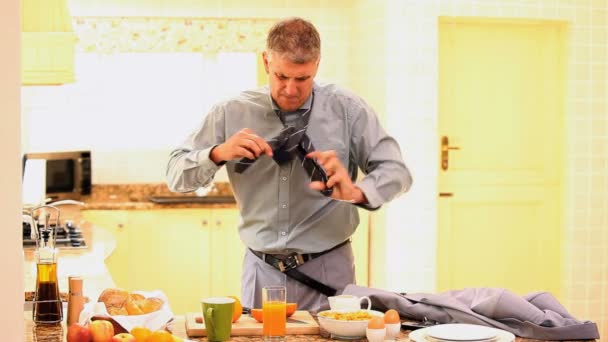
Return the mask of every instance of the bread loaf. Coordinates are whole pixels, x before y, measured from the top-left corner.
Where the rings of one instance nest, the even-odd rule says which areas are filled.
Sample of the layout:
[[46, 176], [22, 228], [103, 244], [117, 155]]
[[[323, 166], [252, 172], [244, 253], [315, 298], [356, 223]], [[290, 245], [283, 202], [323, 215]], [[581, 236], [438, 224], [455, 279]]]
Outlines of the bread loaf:
[[150, 297], [152, 298], [147, 298], [143, 300], [143, 305], [139, 305], [144, 313], [148, 313], [160, 310], [164, 303], [163, 300], [159, 299], [160, 298]]
[[104, 303], [108, 312], [111, 316], [118, 315], [138, 315], [150, 313], [161, 309], [164, 303], [162, 299], [153, 297], [147, 298], [140, 294], [133, 293], [120, 289], [111, 288], [103, 291], [98, 301]]
[[109, 312], [111, 308], [112, 309], [119, 309], [123, 307], [126, 303], [129, 297], [129, 293], [125, 290], [113, 288], [109, 288], [104, 290], [99, 297], [98, 302], [103, 302]]

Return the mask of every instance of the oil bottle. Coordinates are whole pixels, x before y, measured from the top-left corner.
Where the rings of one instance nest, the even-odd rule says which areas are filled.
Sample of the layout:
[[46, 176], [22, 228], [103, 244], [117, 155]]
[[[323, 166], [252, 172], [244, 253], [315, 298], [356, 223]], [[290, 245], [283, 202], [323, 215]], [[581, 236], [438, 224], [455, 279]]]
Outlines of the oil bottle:
[[57, 273], [58, 250], [55, 246], [57, 231], [59, 228], [59, 209], [52, 206], [46, 205], [34, 209], [34, 211], [43, 208], [50, 208], [56, 210], [56, 222], [53, 227], [50, 223], [50, 213], [45, 212], [43, 226], [39, 228], [35, 221], [32, 229], [36, 235], [36, 249], [34, 254], [37, 265], [36, 288], [33, 304], [33, 319], [36, 324], [57, 324], [61, 323], [63, 317], [62, 304], [59, 292]]

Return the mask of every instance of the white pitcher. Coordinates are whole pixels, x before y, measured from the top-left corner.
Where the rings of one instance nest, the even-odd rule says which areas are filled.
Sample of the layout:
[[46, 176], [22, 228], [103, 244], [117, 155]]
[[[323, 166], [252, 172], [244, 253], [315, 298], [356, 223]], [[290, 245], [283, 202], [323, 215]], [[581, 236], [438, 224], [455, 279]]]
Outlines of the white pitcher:
[[338, 311], [343, 311], [348, 312], [361, 310], [361, 304], [363, 300], [367, 300], [367, 306], [365, 310], [371, 310], [371, 301], [369, 297], [365, 296], [360, 298], [353, 295], [340, 295], [336, 296], [328, 297], [329, 302], [331, 310]]

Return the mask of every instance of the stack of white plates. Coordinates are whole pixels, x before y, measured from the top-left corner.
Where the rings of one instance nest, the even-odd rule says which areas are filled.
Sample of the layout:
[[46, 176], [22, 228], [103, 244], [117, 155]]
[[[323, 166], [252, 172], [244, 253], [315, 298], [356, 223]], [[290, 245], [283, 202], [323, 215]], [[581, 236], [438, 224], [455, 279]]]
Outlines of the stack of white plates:
[[467, 324], [442, 324], [413, 331], [409, 334], [409, 338], [413, 341], [418, 342], [511, 342], [515, 340], [515, 336], [511, 333], [503, 330], [484, 326]]

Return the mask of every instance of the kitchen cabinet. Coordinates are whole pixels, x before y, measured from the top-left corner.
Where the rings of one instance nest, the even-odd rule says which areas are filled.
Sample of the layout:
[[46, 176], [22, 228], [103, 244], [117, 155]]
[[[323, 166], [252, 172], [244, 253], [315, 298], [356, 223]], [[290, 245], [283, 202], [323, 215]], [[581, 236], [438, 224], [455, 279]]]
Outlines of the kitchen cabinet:
[[22, 0], [21, 51], [22, 85], [52, 85], [70, 83], [74, 82], [75, 75], [74, 68], [74, 52], [77, 41], [77, 37], [73, 29], [68, 7], [67, 1], [63, 0], [50, 1], [46, 0]]
[[[239, 237], [237, 227], [239, 216], [236, 208], [170, 208], [146, 210], [83, 210], [83, 218], [92, 223], [96, 229], [104, 229], [110, 232], [116, 240], [116, 248], [106, 260], [106, 264], [117, 286], [132, 291], [137, 290], [148, 291], [158, 289], [163, 291], [169, 298], [172, 311], [176, 314], [183, 314], [194, 311], [200, 311], [200, 299], [205, 297], [234, 295], [240, 297], [242, 264], [245, 248]], [[353, 239], [358, 284], [367, 286], [368, 272], [368, 212], [361, 210], [361, 223]]]
[[[82, 211], [82, 218], [86, 221], [93, 223], [95, 227], [92, 229], [97, 229], [101, 227], [109, 233], [115, 241], [114, 248], [110, 255], [106, 258], [105, 262], [111, 274], [114, 281], [117, 286], [126, 287], [122, 284], [127, 284], [129, 272], [128, 264], [122, 260], [128, 260], [127, 254], [129, 249], [121, 247], [129, 245], [127, 230], [127, 211], [119, 210], [108, 210], [104, 211], [90, 210]], [[100, 241], [91, 241], [94, 244]]]
[[[84, 218], [92, 223], [99, 229], [108, 229], [116, 238], [117, 243], [115, 251], [105, 260], [117, 286], [131, 291], [138, 290], [146, 291], [160, 289], [168, 296], [172, 311], [178, 315], [190, 311], [200, 311], [199, 302], [201, 298], [219, 295], [239, 295], [239, 293], [213, 292], [212, 286], [223, 288], [212, 277], [212, 271], [222, 267], [211, 265], [222, 262], [222, 258], [210, 257], [218, 253], [226, 253], [223, 249], [231, 249], [229, 244], [222, 246], [212, 243], [212, 232], [216, 232], [215, 225], [226, 226], [219, 215], [220, 211], [216, 220], [213, 219], [214, 211], [219, 209], [198, 208], [192, 209], [122, 210], [84, 210]], [[240, 284], [240, 268], [234, 272], [221, 272], [223, 276], [222, 281]], [[235, 254], [241, 243], [237, 240], [232, 242]], [[232, 216], [237, 216], [236, 209], [226, 209], [232, 212]]]

